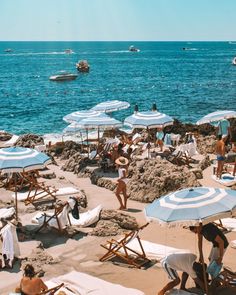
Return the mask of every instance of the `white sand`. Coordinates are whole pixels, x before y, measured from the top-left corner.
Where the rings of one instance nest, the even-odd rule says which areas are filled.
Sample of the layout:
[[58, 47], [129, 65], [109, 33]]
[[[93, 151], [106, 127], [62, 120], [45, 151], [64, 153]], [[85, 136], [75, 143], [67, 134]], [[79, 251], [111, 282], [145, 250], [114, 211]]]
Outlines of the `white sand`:
[[[81, 271], [111, 282], [121, 284], [127, 287], [136, 288], [142, 291], [147, 295], [156, 295], [158, 290], [168, 281], [167, 276], [158, 263], [151, 267], [145, 270], [134, 269], [122, 266], [115, 265], [111, 262], [100, 263], [99, 258], [104, 254], [104, 250], [99, 244], [109, 239], [90, 236], [84, 237], [76, 236], [76, 239], [68, 239], [59, 235], [54, 241], [54, 246], [45, 250], [50, 254], [60, 259], [60, 264], [49, 265], [45, 268], [46, 272], [44, 280], [57, 276], [62, 275], [72, 270]], [[73, 173], [61, 171], [58, 166], [51, 165], [50, 169], [56, 172], [57, 178], [46, 182], [57, 187], [74, 186], [84, 190], [87, 193], [89, 209], [93, 208], [101, 203], [105, 209], [117, 209], [118, 203], [114, 195], [111, 191], [96, 186], [91, 184], [89, 178], [78, 178]], [[197, 237], [192, 233], [181, 228], [170, 229], [162, 228], [158, 224], [152, 223], [141, 232], [141, 238], [153, 242], [167, 245], [172, 247], [190, 249], [192, 252], [197, 254]], [[4, 270], [0, 272], [0, 294], [4, 295], [14, 290], [22, 275], [21, 271], [19, 271], [19, 264], [16, 263], [13, 270]], [[147, 205], [135, 201], [129, 200], [128, 205], [128, 213], [136, 218], [141, 226], [146, 222], [142, 209]], [[224, 264], [236, 270], [236, 259], [235, 261], [236, 250], [229, 247], [224, 258]], [[212, 167], [208, 167], [204, 172], [204, 178], [201, 182], [203, 186], [224, 187], [213, 181], [210, 176], [212, 172]], [[30, 224], [31, 218], [36, 213], [25, 213], [26, 208], [23, 203], [19, 203], [19, 215], [24, 225]], [[35, 247], [37, 240], [20, 243], [23, 256], [30, 253]], [[11, 192], [1, 189], [0, 190], [1, 199], [4, 200], [10, 199]], [[210, 243], [204, 240], [204, 251], [206, 259], [210, 249]], [[231, 232], [227, 234], [228, 241], [236, 240], [236, 232]], [[44, 235], [44, 239], [50, 241], [50, 234], [44, 233], [37, 236], [40, 238]], [[192, 287], [193, 283], [190, 278], [188, 282], [188, 287]], [[58, 179], [61, 176], [65, 176], [63, 180]], [[221, 294], [227, 294], [222, 292]]]

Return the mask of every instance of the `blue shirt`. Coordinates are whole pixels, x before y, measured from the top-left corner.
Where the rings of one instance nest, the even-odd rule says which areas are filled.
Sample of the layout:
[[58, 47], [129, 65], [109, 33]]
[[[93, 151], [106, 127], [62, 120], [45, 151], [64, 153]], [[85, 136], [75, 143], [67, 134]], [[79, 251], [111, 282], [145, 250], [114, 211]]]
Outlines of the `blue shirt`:
[[158, 131], [156, 134], [156, 138], [159, 140], [163, 140], [164, 135], [163, 131]]
[[218, 126], [219, 130], [218, 131], [218, 135], [227, 135], [229, 134], [228, 129], [230, 126], [230, 122], [226, 119], [219, 121]]

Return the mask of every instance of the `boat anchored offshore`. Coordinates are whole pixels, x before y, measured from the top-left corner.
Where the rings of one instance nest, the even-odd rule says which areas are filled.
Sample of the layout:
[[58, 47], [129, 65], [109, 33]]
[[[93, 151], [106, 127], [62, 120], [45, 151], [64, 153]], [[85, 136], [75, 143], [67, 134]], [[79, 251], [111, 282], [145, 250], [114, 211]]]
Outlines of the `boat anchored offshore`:
[[67, 54], [71, 54], [76, 53], [71, 49], [65, 49], [64, 53], [65, 52]]
[[10, 53], [14, 51], [10, 48], [8, 48], [4, 50], [5, 51], [3, 52]]
[[63, 81], [74, 80], [79, 76], [76, 74], [74, 74], [63, 71], [62, 71], [58, 73], [49, 77], [49, 80], [54, 81]]
[[234, 57], [232, 61], [232, 64], [235, 65], [236, 65], [236, 57]]
[[79, 61], [77, 64], [76, 62], [76, 67], [79, 72], [89, 72], [90, 67], [87, 61], [88, 60], [83, 60]]
[[140, 50], [132, 45], [129, 47], [129, 51], [132, 52], [139, 52]]

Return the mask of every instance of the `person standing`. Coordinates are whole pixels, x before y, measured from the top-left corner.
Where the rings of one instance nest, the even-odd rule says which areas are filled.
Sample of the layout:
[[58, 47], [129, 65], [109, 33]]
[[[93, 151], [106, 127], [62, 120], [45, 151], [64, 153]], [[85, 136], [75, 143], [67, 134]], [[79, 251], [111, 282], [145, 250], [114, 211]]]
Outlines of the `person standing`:
[[162, 129], [160, 128], [158, 128], [156, 134], [156, 146], [159, 146], [160, 148], [161, 153], [163, 151], [163, 147], [164, 143], [163, 144], [164, 133]]
[[222, 173], [225, 159], [225, 143], [223, 139], [222, 140], [222, 135], [218, 135], [218, 139], [216, 143], [216, 147], [215, 150], [217, 157], [217, 164], [216, 177], [221, 178]]
[[228, 141], [231, 136], [231, 132], [230, 123], [227, 119], [223, 119], [218, 122], [217, 129], [217, 135], [221, 135], [223, 140], [224, 140], [225, 144]]
[[[156, 295], [164, 295], [167, 291], [171, 290], [179, 284], [181, 290], [186, 290], [186, 283], [189, 276], [194, 280], [197, 286], [204, 290], [203, 276], [201, 264], [195, 261], [197, 257], [195, 254], [189, 253], [175, 253], [167, 256], [161, 263], [163, 268], [166, 272], [168, 276], [171, 281], [164, 286]], [[182, 275], [180, 280], [177, 271], [183, 271]]]
[[[200, 249], [202, 249], [202, 241], [203, 237], [212, 243], [212, 248], [208, 258], [210, 262], [211, 263], [214, 259], [219, 266], [222, 262], [224, 254], [229, 244], [227, 239], [223, 233], [216, 225], [212, 223], [208, 223], [208, 224], [201, 226], [191, 226], [189, 227], [190, 231], [191, 231], [198, 234], [199, 238], [198, 245], [200, 254]], [[203, 260], [202, 258], [204, 257], [200, 257], [201, 262]]]
[[[117, 159], [116, 159], [115, 163], [116, 163], [118, 167], [118, 171], [119, 177], [117, 181], [116, 196], [120, 204], [119, 210], [123, 210], [127, 209], [127, 200], [128, 198], [126, 190], [126, 186], [128, 181], [127, 176], [127, 166], [129, 162], [127, 158], [121, 156]], [[123, 195], [124, 200], [122, 200], [121, 195], [122, 193]]]

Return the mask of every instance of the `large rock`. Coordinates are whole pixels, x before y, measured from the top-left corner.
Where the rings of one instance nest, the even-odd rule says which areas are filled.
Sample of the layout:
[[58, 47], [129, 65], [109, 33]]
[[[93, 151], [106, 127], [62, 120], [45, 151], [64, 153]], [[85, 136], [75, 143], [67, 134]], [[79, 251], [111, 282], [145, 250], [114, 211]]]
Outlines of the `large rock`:
[[83, 169], [87, 166], [90, 161], [89, 158], [85, 157], [85, 158], [81, 156], [80, 152], [77, 152], [69, 158], [62, 167], [62, 170], [66, 171], [73, 172], [76, 174], [78, 174]]
[[203, 136], [199, 135], [197, 139], [197, 149], [200, 154], [205, 154], [209, 153], [211, 154], [215, 153], [216, 137], [215, 135]]
[[43, 137], [39, 136], [40, 135], [30, 134], [25, 134], [21, 136], [20, 137], [17, 141], [16, 140], [15, 146], [19, 146], [24, 147], [33, 148], [37, 145], [43, 145], [44, 143]]
[[127, 185], [128, 193], [130, 194], [130, 198], [138, 201], [145, 202], [151, 202], [155, 199], [170, 192], [178, 190], [184, 188], [196, 186], [200, 186], [195, 174], [186, 167], [182, 166], [177, 166], [164, 159], [151, 159], [147, 160], [134, 161], [130, 163], [128, 171], [130, 179]]
[[112, 236], [125, 233], [125, 232], [136, 229], [138, 228], [138, 224], [135, 218], [127, 214], [122, 213], [115, 210], [102, 210], [100, 215], [100, 219], [97, 223], [95, 228], [94, 228], [92, 232], [89, 233], [89, 235], [102, 236]]
[[2, 130], [1, 132], [0, 130], [0, 141], [7, 141], [11, 139], [13, 135], [7, 132]]

